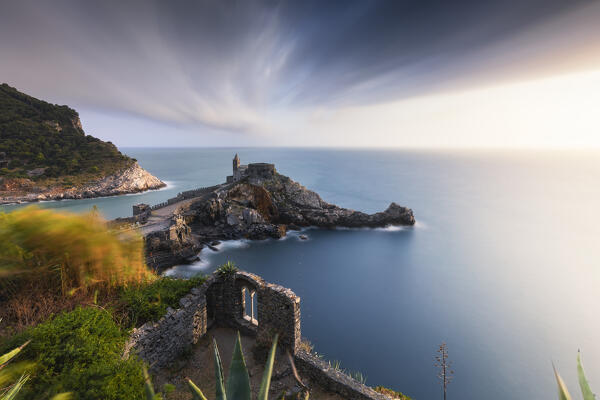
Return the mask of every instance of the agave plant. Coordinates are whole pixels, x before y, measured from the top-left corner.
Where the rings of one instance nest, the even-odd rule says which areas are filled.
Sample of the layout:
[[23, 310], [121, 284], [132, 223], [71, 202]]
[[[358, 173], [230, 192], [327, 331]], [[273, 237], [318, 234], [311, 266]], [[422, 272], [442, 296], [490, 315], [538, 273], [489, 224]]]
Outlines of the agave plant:
[[7, 384], [14, 372], [7, 368], [8, 363], [18, 355], [29, 342], [29, 341], [5, 354], [0, 356], [0, 400], [11, 400], [15, 398], [23, 386], [29, 378], [29, 374], [22, 374], [17, 381], [11, 384]]
[[[578, 377], [580, 388], [582, 392], [584, 400], [594, 400], [595, 396], [592, 391], [586, 378], [581, 360], [581, 355], [578, 350], [577, 361], [577, 367]], [[559, 400], [573, 400], [563, 380], [553, 365], [555, 377], [557, 381], [558, 388]]]
[[[216, 400], [252, 400], [250, 380], [248, 371], [242, 351], [240, 332], [238, 332], [227, 381], [225, 381], [223, 370], [223, 366], [216, 341], [213, 338], [213, 344], [215, 363]], [[277, 345], [278, 336], [276, 335], [269, 353], [265, 367], [258, 396], [255, 400], [268, 400], [268, 394], [270, 387], [272, 373]], [[161, 395], [155, 393], [145, 366], [143, 370], [145, 381], [145, 391], [147, 400], [162, 400]], [[194, 400], [208, 400], [201, 390], [189, 379], [187, 379], [188, 387], [192, 394]], [[294, 376], [298, 383], [305, 389], [304, 400], [309, 400], [308, 388], [303, 384], [298, 375], [291, 356], [288, 352]]]
[[234, 263], [230, 261], [227, 261], [227, 262], [219, 267], [216, 271], [218, 275], [224, 278], [227, 278], [233, 276], [238, 270], [238, 269]]
[[[30, 374], [22, 373], [15, 383], [10, 384], [9, 381], [17, 370], [24, 370], [31, 366], [31, 363], [21, 363], [14, 366], [8, 367], [8, 363], [14, 359], [29, 343], [29, 341], [5, 354], [0, 356], [0, 400], [12, 400], [16, 398], [18, 394], [30, 377]], [[58, 394], [52, 397], [51, 400], [72, 400], [72, 394], [68, 392]]]
[[[222, 364], [216, 340], [213, 339], [214, 354], [215, 360], [216, 400], [227, 400], [227, 398], [234, 400], [251, 400], [251, 389], [249, 376], [245, 360], [242, 351], [240, 334], [238, 333], [227, 380], [225, 383]], [[268, 400], [268, 396], [273, 368], [278, 337], [276, 335], [269, 353], [265, 367], [257, 400]], [[192, 381], [188, 379], [188, 384], [195, 400], [207, 400], [203, 393]]]

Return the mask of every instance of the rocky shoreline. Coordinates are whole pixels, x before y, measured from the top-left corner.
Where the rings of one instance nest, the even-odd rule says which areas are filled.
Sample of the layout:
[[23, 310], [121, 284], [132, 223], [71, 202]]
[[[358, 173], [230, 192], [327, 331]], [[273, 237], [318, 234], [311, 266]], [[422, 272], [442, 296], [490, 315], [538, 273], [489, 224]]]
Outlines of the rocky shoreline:
[[38, 185], [28, 179], [12, 180], [6, 178], [0, 182], [0, 204], [22, 203], [55, 200], [93, 198], [135, 193], [164, 188], [166, 184], [143, 168], [136, 162], [122, 171], [91, 182], [79, 187], [65, 189], [60, 187], [50, 187]]
[[392, 226], [411, 226], [415, 224], [415, 218], [412, 210], [392, 202], [385, 211], [371, 214], [344, 208], [326, 202], [316, 193], [306, 188], [288, 177], [275, 173], [271, 178], [255, 180], [244, 179], [234, 183], [219, 185], [192, 199], [171, 206], [173, 211], [159, 220], [151, 210], [146, 214], [119, 221], [141, 223], [141, 230], [146, 240], [146, 257], [148, 265], [160, 272], [175, 265], [195, 261], [200, 251], [205, 247], [210, 248], [220, 241], [241, 239], [260, 240], [268, 238], [283, 238], [288, 230], [298, 230], [305, 227], [334, 228], [338, 227], [357, 228], [372, 228]]

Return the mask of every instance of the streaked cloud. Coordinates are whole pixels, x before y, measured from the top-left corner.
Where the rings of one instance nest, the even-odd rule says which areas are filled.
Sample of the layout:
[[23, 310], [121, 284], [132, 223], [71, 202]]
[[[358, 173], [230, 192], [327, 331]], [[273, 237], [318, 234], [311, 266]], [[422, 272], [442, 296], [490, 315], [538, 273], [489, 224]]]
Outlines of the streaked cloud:
[[[96, 2], [23, 0], [3, 3], [0, 18], [0, 54], [9, 55], [0, 62], [2, 80], [30, 94], [92, 113], [93, 128], [117, 143], [141, 142], [159, 146], [162, 139], [148, 137], [148, 132], [103, 132], [118, 127], [114, 119], [146, 121], [156, 127], [156, 122], [174, 133], [174, 142], [200, 144], [221, 134], [225, 146], [232, 137], [250, 144], [343, 143], [345, 120], [334, 121], [333, 115], [343, 116], [348, 110], [370, 110], [412, 99], [523, 81], [600, 68], [600, 8], [597, 1], [529, 0], [516, 3], [489, 1], [351, 1], [347, 2], [289, 1], [100, 1]], [[315, 115], [329, 115], [329, 130], [310, 140]], [[394, 139], [379, 135], [378, 144], [395, 143]], [[103, 126], [101, 114], [110, 115], [111, 122]]]

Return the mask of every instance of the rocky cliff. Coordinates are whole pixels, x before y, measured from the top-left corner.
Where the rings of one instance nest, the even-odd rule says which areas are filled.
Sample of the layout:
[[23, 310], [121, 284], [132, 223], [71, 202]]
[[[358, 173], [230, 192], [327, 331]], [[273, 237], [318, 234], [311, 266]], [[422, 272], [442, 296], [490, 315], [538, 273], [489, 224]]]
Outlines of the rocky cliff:
[[205, 245], [209, 246], [216, 241], [246, 238], [251, 239], [280, 238], [286, 235], [286, 231], [311, 226], [326, 228], [345, 227], [355, 228], [366, 227], [383, 227], [391, 225], [414, 225], [415, 219], [412, 209], [393, 203], [384, 211], [371, 214], [344, 208], [326, 202], [319, 195], [287, 177], [276, 173], [273, 178], [261, 182], [257, 184], [244, 180], [234, 183], [221, 185], [190, 201], [182, 202], [171, 219], [167, 229], [160, 233], [155, 231], [146, 235], [148, 263], [160, 270], [182, 262], [182, 255], [190, 255]]
[[113, 143], [103, 141], [88, 134], [84, 131], [77, 112], [68, 106], [52, 104], [25, 94], [6, 84], [0, 84], [0, 203], [69, 198], [73, 199], [131, 193], [165, 186], [162, 182], [142, 169], [135, 160], [121, 153]]
[[163, 182], [142, 168], [135, 162], [131, 166], [110, 175], [84, 184], [66, 188], [62, 185], [54, 185], [50, 183], [38, 182], [23, 178], [0, 178], [0, 204], [4, 203], [27, 202], [45, 200], [78, 199], [118, 195], [156, 189], [166, 186]]

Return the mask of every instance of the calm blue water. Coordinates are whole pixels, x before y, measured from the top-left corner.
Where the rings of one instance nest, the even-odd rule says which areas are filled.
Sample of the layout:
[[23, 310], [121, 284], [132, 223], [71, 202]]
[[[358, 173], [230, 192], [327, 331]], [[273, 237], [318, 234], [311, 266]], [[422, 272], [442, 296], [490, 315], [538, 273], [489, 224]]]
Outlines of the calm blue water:
[[131, 215], [131, 205], [140, 202], [156, 203], [187, 189], [219, 183], [230, 173], [232, 157], [237, 150], [243, 162], [274, 161], [279, 171], [320, 193], [326, 201], [368, 212], [383, 211], [392, 200], [414, 209], [418, 226], [400, 230], [308, 230], [309, 241], [300, 241], [295, 234], [279, 241], [225, 243], [220, 252], [205, 251], [199, 264], [177, 268], [178, 275], [212, 271], [219, 264], [231, 259], [242, 268], [293, 289], [302, 299], [302, 329], [319, 353], [367, 376], [367, 384], [392, 387], [421, 400], [441, 397], [433, 361], [437, 345], [446, 340], [456, 374], [449, 388], [449, 399], [551, 399], [557, 397], [550, 361], [554, 361], [573, 392], [578, 392], [574, 360], [580, 347], [592, 386], [600, 391], [600, 346], [597, 341], [600, 304], [600, 152], [428, 152], [262, 149], [125, 149], [126, 153], [137, 158], [142, 166], [172, 185], [167, 189], [140, 195], [101, 199], [42, 203], [46, 206], [81, 211], [96, 203], [108, 218]]

